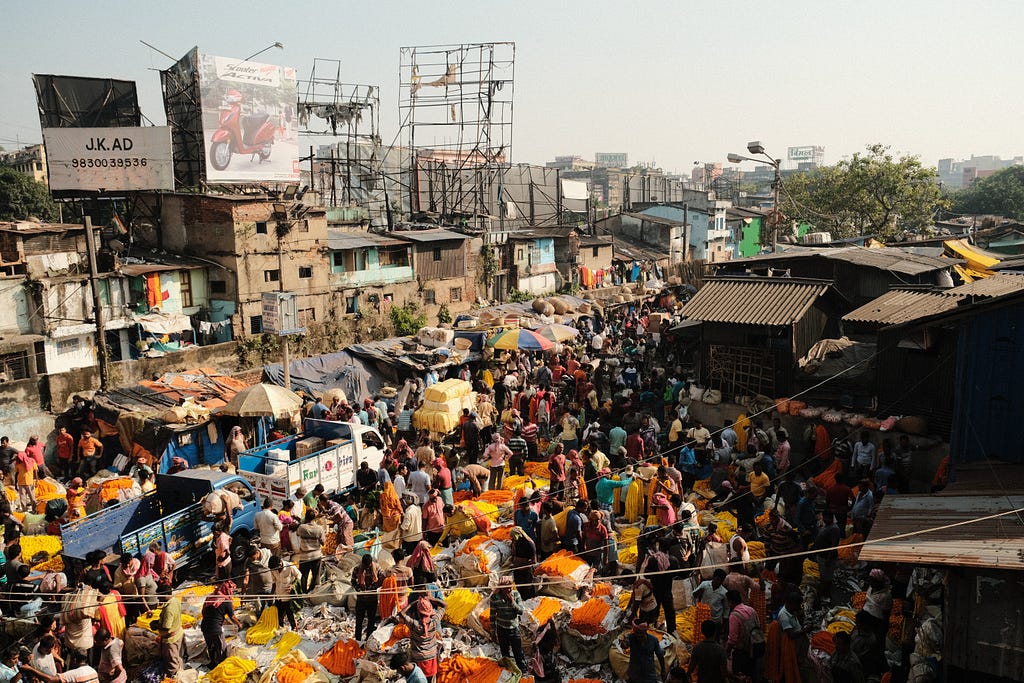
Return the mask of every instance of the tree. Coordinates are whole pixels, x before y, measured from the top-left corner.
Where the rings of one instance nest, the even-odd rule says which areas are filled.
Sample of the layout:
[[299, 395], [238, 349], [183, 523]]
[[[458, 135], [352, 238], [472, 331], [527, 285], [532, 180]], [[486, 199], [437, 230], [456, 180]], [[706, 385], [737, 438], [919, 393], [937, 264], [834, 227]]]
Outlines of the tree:
[[936, 211], [949, 206], [938, 185], [936, 171], [923, 166], [918, 157], [905, 155], [895, 158], [887, 145], [868, 145], [866, 154], [856, 153], [851, 158], [835, 164], [785, 178], [782, 185], [780, 207], [784, 217], [809, 222], [838, 238], [873, 234], [883, 238], [902, 230], [919, 230], [933, 223]]
[[956, 193], [953, 197], [954, 212], [966, 214], [988, 214], [1016, 219], [1024, 219], [1024, 166], [1013, 166], [999, 171], [988, 177], [975, 180], [971, 185]]
[[11, 168], [0, 168], [0, 221], [21, 220], [33, 217], [46, 221], [58, 220], [59, 211], [46, 186]]
[[394, 329], [395, 336], [415, 336], [419, 330], [426, 325], [427, 320], [426, 315], [418, 312], [418, 307], [415, 303], [411, 301], [402, 306], [393, 306], [390, 310], [389, 316]]

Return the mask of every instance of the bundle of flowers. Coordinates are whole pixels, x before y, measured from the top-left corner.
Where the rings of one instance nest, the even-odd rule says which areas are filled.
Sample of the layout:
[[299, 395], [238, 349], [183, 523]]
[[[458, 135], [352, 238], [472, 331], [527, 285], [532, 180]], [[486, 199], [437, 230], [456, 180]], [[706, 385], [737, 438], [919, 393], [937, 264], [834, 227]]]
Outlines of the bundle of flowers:
[[453, 625], [460, 626], [464, 626], [469, 615], [482, 599], [481, 594], [475, 591], [463, 588], [459, 588], [450, 592], [445, 596], [446, 606], [444, 614], [444, 620]]
[[352, 676], [356, 674], [355, 660], [365, 657], [366, 651], [354, 640], [345, 640], [339, 639], [333, 646], [318, 657], [317, 661], [331, 673], [338, 676]]
[[584, 635], [596, 635], [608, 632], [603, 623], [609, 612], [610, 606], [606, 601], [599, 598], [592, 598], [573, 610], [569, 626]]

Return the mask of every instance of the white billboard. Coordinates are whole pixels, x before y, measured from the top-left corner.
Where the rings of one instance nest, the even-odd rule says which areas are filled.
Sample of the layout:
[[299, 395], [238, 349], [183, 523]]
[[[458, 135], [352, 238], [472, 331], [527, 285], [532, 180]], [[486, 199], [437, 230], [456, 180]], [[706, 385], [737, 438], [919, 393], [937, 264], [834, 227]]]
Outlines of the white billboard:
[[297, 100], [296, 69], [209, 55], [200, 54], [198, 59], [200, 96], [202, 113], [206, 177], [207, 182], [299, 182], [299, 161], [296, 108]]
[[158, 127], [52, 128], [42, 129], [47, 160], [50, 190], [95, 191], [173, 190], [174, 186], [170, 127]]
[[797, 147], [789, 147], [787, 156], [789, 160], [796, 161], [816, 161], [820, 163], [824, 155], [824, 146], [799, 146]]

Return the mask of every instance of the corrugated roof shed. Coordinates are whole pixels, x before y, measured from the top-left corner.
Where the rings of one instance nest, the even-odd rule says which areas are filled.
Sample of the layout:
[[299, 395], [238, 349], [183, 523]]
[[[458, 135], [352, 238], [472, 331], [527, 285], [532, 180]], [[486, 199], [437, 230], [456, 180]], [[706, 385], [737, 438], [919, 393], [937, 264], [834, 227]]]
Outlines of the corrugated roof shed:
[[841, 247], [816, 247], [790, 246], [780, 253], [758, 255], [730, 261], [729, 265], [790, 260], [797, 258], [824, 258], [841, 261], [872, 268], [911, 275], [917, 275], [934, 271], [947, 269], [962, 261], [954, 259], [933, 257], [915, 254], [905, 250], [891, 247], [883, 248], [867, 248], [855, 246]]
[[456, 240], [463, 241], [470, 238], [466, 234], [443, 229], [435, 229], [431, 230], [423, 230], [403, 231], [393, 232], [388, 234], [394, 237], [415, 242], [423, 242], [446, 241]]
[[739, 324], [785, 326], [798, 321], [829, 288], [831, 284], [823, 281], [781, 278], [723, 278], [707, 280], [694, 297], [683, 307], [681, 314], [685, 319]]
[[850, 322], [877, 323], [883, 325], [891, 325], [903, 323], [955, 309], [965, 297], [960, 295], [950, 293], [953, 289], [943, 292], [912, 290], [892, 290], [845, 315], [842, 320]]
[[403, 244], [403, 240], [392, 237], [392, 233], [385, 235], [367, 232], [349, 232], [337, 230], [328, 230], [328, 248], [338, 250], [385, 246]]
[[992, 297], [1001, 296], [1019, 291], [1024, 290], [1024, 276], [1010, 273], [1000, 273], [990, 277], [984, 278], [947, 290], [949, 293], [980, 297]]
[[651, 214], [641, 213], [624, 212], [621, 214], [635, 219], [657, 224], [669, 226], [679, 226], [684, 225], [682, 221], [672, 219]]
[[[902, 495], [886, 497], [881, 504], [867, 543], [861, 550], [860, 560], [871, 562], [902, 562], [924, 565], [968, 566], [1019, 570], [1024, 568], [1024, 525], [1019, 514], [1014, 513], [928, 533], [916, 533], [924, 530], [987, 517], [1024, 508], [1024, 495], [983, 495], [961, 496]], [[912, 534], [902, 538], [891, 537]]]

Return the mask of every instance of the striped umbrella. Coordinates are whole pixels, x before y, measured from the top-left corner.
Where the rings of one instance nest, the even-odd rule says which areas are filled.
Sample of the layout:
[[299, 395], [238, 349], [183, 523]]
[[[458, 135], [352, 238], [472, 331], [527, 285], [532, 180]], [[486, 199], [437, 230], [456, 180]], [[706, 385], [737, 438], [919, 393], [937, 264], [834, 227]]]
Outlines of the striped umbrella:
[[488, 340], [487, 345], [497, 349], [512, 350], [549, 350], [553, 348], [554, 342], [530, 330], [522, 329], [513, 329], [499, 333]]
[[557, 343], [563, 343], [575, 338], [579, 335], [579, 331], [572, 327], [562, 324], [552, 323], [539, 328], [535, 331], [542, 336]]

